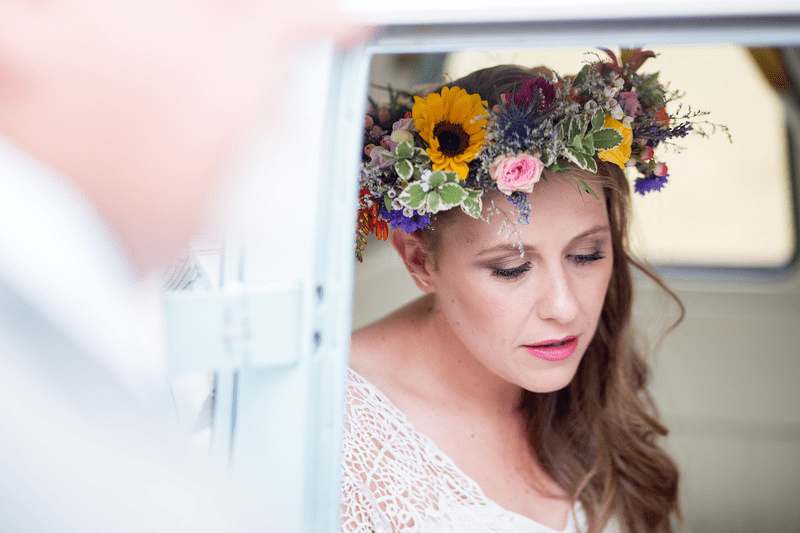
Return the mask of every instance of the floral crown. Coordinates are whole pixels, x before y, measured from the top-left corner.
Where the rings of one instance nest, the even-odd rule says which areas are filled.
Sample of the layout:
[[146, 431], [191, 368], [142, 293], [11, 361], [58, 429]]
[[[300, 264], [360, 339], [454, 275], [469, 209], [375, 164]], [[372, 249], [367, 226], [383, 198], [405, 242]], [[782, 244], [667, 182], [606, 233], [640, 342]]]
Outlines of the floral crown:
[[[368, 234], [387, 239], [389, 226], [410, 233], [429, 226], [433, 214], [459, 206], [469, 216], [480, 219], [485, 191], [499, 190], [519, 212], [519, 222], [527, 225], [530, 206], [527, 197], [544, 172], [561, 173], [577, 168], [597, 173], [597, 159], [637, 172], [633, 190], [641, 194], [659, 190], [668, 182], [667, 165], [655, 159], [654, 150], [665, 141], [694, 132], [705, 135], [702, 129], [692, 127], [694, 119], [707, 113], [691, 111], [669, 115], [665, 105], [682, 95], [668, 90], [658, 79], [658, 73], [642, 74], [636, 71], [654, 52], [638, 50], [623, 50], [619, 59], [607, 49], [608, 59], [586, 63], [575, 77], [563, 77], [553, 73], [523, 78], [515, 91], [499, 95], [500, 103], [489, 109], [480, 96], [451, 85], [422, 97], [389, 88], [390, 104], [380, 108], [372, 102], [365, 120], [356, 250], [360, 262]], [[576, 177], [577, 189], [597, 197], [584, 181]]]

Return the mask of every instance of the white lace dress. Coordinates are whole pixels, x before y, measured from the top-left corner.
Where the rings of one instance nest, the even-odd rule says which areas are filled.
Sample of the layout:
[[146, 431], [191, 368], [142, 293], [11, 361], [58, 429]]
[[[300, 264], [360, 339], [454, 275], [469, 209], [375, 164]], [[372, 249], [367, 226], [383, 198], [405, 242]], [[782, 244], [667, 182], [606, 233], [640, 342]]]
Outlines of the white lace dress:
[[[342, 533], [554, 533], [558, 531], [504, 508], [485, 496], [480, 487], [457, 467], [428, 437], [416, 431], [403, 414], [373, 385], [354, 371], [349, 370], [347, 383], [345, 436], [343, 446], [343, 478]], [[580, 507], [576, 505], [563, 532], [585, 531], [585, 519]]]

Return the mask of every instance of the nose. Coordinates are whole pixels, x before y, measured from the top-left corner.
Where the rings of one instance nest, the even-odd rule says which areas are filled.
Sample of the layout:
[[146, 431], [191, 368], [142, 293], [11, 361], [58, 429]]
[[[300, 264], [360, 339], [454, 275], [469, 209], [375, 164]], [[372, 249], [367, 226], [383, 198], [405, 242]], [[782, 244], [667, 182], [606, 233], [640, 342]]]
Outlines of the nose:
[[565, 324], [574, 320], [578, 315], [580, 307], [578, 297], [574, 289], [572, 281], [564, 268], [558, 267], [547, 268], [547, 275], [541, 277], [540, 296], [537, 302], [537, 312], [540, 319], [545, 320], [552, 320]]

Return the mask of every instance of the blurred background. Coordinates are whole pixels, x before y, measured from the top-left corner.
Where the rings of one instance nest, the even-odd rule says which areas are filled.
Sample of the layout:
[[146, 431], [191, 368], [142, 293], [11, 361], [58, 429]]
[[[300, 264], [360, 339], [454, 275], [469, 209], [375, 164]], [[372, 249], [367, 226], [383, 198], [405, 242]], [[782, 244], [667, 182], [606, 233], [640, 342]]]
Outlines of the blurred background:
[[[679, 314], [677, 306], [650, 282], [638, 276], [635, 321], [652, 356], [652, 388], [670, 433], [666, 443], [683, 471], [682, 503], [690, 531], [700, 533], [727, 531], [766, 531], [783, 533], [800, 532], [800, 274], [797, 269], [797, 179], [798, 97], [794, 80], [799, 79], [798, 50], [711, 45], [656, 48], [659, 57], [646, 61], [642, 72], [661, 71], [661, 80], [685, 94], [684, 105], [709, 113], [704, 130], [711, 135], [715, 123], [728, 126], [732, 142], [720, 130], [708, 138], [690, 136], [661, 154], [669, 166], [669, 183], [661, 193], [634, 197], [631, 243], [635, 253], [658, 269], [686, 306], [686, 319], [671, 335], [662, 336]], [[406, 90], [417, 84], [450, 81], [479, 68], [504, 63], [549, 67], [562, 74], [573, 74], [602, 51], [539, 48], [532, 50], [461, 51], [456, 53], [375, 55], [372, 60], [371, 83]], [[352, 327], [359, 328], [420, 295], [388, 243], [374, 240], [366, 246], [364, 262], [356, 266]], [[369, 93], [378, 103], [388, 95], [373, 86]]]

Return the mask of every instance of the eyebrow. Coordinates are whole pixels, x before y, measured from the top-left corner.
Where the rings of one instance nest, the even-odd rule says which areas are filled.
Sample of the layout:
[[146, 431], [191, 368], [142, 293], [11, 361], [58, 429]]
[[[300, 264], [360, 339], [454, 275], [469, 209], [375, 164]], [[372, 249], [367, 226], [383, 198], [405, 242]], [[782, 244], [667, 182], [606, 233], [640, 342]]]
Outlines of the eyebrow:
[[599, 233], [610, 232], [610, 225], [596, 225], [589, 229], [574, 237], [570, 242], [574, 242], [583, 238], [594, 235]]
[[[476, 256], [479, 257], [485, 256], [501, 252], [519, 252], [519, 246], [512, 243], [503, 243], [477, 253]], [[570, 239], [570, 244], [585, 238], [599, 233], [610, 232], [610, 225], [596, 225]], [[522, 250], [527, 253], [535, 249], [535, 247], [525, 245]]]

